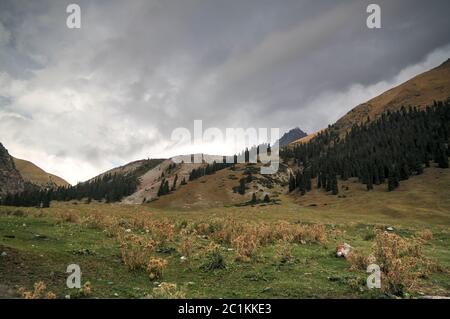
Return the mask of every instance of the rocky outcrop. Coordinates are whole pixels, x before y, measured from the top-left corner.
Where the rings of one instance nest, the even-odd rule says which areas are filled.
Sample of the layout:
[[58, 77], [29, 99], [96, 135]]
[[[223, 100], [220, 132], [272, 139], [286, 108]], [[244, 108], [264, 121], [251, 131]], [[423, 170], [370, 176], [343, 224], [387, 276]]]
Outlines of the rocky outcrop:
[[2, 144], [0, 142], [0, 197], [2, 197], [8, 193], [15, 193], [20, 192], [24, 190], [24, 181], [18, 170], [16, 168], [14, 162], [12, 158]]
[[279, 148], [284, 147], [295, 141], [307, 136], [308, 135], [299, 128], [297, 127], [293, 129], [292, 129], [281, 137], [279, 141]]

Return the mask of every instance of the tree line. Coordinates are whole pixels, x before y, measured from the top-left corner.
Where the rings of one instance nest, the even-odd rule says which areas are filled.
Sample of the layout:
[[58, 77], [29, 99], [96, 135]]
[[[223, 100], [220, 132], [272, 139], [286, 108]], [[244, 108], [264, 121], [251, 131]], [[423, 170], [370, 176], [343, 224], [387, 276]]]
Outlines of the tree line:
[[293, 162], [298, 167], [298, 171], [289, 176], [289, 191], [297, 189], [303, 194], [311, 189], [311, 179], [317, 178], [317, 187], [338, 194], [337, 179], [346, 180], [354, 176], [362, 183], [366, 185], [367, 190], [373, 189], [373, 185], [387, 184], [387, 190], [392, 191], [399, 186], [400, 182], [407, 179], [413, 175], [422, 174], [424, 167], [429, 167], [432, 160], [441, 168], [448, 168], [450, 123], [450, 112], [449, 101], [436, 103], [422, 111], [415, 107], [403, 108], [395, 112], [386, 112], [378, 119], [371, 122], [369, 117], [366, 123], [356, 124], [342, 137], [337, 126], [331, 126], [308, 142], [291, 148], [284, 148], [279, 152], [283, 160]]

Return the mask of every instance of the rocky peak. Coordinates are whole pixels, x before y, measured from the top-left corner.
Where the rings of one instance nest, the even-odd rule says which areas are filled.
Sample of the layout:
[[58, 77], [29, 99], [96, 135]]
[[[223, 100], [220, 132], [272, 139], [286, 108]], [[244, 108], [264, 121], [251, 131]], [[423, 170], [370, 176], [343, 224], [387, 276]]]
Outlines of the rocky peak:
[[16, 193], [24, 190], [24, 181], [22, 177], [16, 168], [14, 162], [12, 158], [9, 154], [6, 148], [0, 143], [0, 197], [2, 197], [8, 193]]

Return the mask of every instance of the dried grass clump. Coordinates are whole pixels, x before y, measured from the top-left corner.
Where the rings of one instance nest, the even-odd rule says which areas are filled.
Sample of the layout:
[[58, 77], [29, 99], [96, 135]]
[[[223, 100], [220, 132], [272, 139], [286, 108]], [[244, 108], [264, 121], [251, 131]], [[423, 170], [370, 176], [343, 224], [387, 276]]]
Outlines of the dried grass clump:
[[120, 247], [122, 260], [129, 270], [147, 269], [147, 264], [150, 257], [158, 243], [152, 239], [147, 237], [133, 234], [129, 234], [123, 235], [123, 234], [119, 236]]
[[373, 253], [381, 269], [382, 273], [381, 284], [384, 292], [396, 295], [401, 295], [406, 292], [412, 291], [417, 287], [419, 279], [426, 274], [428, 270], [429, 260], [424, 257], [422, 253], [422, 243], [412, 239], [407, 240], [393, 233], [383, 232], [378, 232], [375, 239], [375, 244], [373, 248]]
[[374, 262], [375, 260], [374, 256], [371, 255], [369, 256], [364, 255], [363, 253], [355, 249], [354, 249], [346, 256], [346, 260], [350, 263], [350, 270], [357, 270], [366, 271], [368, 265]]
[[148, 261], [146, 269], [150, 279], [153, 280], [162, 278], [164, 269], [166, 268], [168, 264], [167, 260], [160, 258], [150, 258]]
[[433, 240], [433, 235], [432, 231], [428, 229], [425, 229], [417, 233], [416, 237], [420, 240], [424, 242], [428, 242]]
[[24, 288], [23, 287], [19, 289], [19, 292], [23, 299], [56, 299], [56, 295], [52, 292], [50, 291], [46, 291], [47, 289], [45, 283], [41, 281], [40, 281], [34, 284], [34, 290], [32, 291], [28, 291]]
[[257, 237], [255, 232], [249, 231], [251, 232], [246, 232], [238, 236], [232, 240], [231, 245], [235, 248], [236, 252], [236, 260], [239, 261], [248, 262], [255, 258], [258, 249], [260, 245]]
[[214, 226], [215, 232], [210, 234], [216, 241], [222, 244], [226, 245], [230, 245], [233, 239], [243, 232], [244, 224], [231, 217], [228, 217], [224, 219], [218, 219], [214, 221], [215, 227]]
[[319, 225], [313, 224], [315, 225], [292, 225], [293, 238], [292, 242], [297, 243], [301, 243], [305, 242], [316, 243], [323, 245], [327, 244], [327, 238], [326, 227], [323, 225]]
[[60, 212], [57, 217], [64, 222], [80, 224], [81, 220], [78, 214], [76, 214], [72, 212]]
[[182, 256], [186, 257], [188, 261], [190, 260], [193, 255], [194, 251], [195, 238], [193, 236], [189, 235], [183, 235], [180, 242], [179, 251]]
[[90, 282], [88, 280], [79, 290], [79, 295], [83, 297], [87, 297], [91, 295], [92, 291], [92, 287]]
[[166, 243], [175, 239], [175, 232], [176, 228], [175, 224], [174, 224], [167, 220], [163, 220], [159, 221], [146, 221], [145, 228], [149, 233], [160, 245], [164, 245]]
[[154, 299], [183, 299], [187, 298], [183, 290], [179, 289], [176, 284], [172, 283], [162, 282], [159, 286], [159, 287], [153, 289], [153, 291], [152, 295], [147, 296], [147, 298]]
[[274, 238], [277, 240], [288, 242], [292, 242], [294, 238], [294, 229], [293, 225], [287, 222], [283, 221], [278, 223], [274, 226], [273, 233]]
[[273, 231], [271, 238], [276, 240], [281, 241], [292, 243], [300, 243], [302, 244], [307, 242], [314, 243], [322, 244], [323, 245], [327, 243], [327, 238], [326, 227], [323, 225], [318, 225], [292, 224], [284, 221], [275, 225]]

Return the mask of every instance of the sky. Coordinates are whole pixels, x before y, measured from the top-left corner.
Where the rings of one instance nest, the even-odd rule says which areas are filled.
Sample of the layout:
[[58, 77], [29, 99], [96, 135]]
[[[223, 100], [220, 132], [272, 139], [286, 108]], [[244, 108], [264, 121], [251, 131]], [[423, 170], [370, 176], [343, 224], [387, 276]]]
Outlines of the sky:
[[[45, 170], [64, 178], [73, 184], [90, 178], [108, 169], [137, 159], [168, 157], [195, 152], [230, 155], [236, 151], [230, 143], [177, 143], [170, 138], [175, 129], [182, 127], [193, 130], [194, 120], [202, 120], [203, 128], [217, 128], [223, 132], [228, 128], [279, 128], [281, 133], [298, 126], [309, 134], [331, 124], [355, 106], [416, 75], [437, 66], [450, 57], [450, 2], [446, 0], [417, 1], [413, 0], [380, 1], [298, 0], [152, 0], [46, 1], [0, 0], [0, 140], [13, 156], [29, 160]], [[368, 3], [375, 3], [381, 7], [381, 29], [369, 29], [366, 25]], [[68, 29], [66, 7], [71, 3], [77, 3], [81, 9], [81, 29]]]

